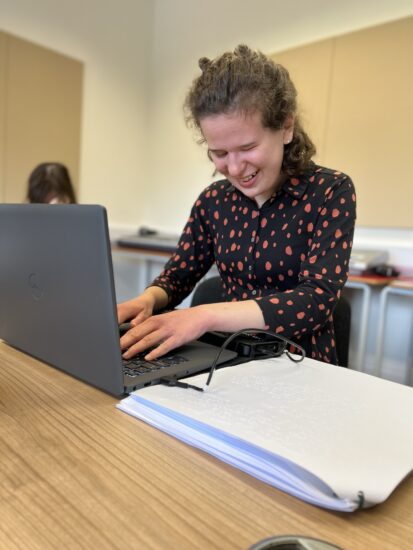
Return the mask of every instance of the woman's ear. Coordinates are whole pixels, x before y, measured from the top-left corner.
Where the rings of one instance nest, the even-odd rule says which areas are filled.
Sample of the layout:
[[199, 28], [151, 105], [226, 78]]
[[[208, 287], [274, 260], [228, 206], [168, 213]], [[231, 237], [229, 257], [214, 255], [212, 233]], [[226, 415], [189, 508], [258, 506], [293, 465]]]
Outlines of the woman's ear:
[[294, 115], [289, 115], [286, 119], [283, 125], [283, 141], [284, 145], [291, 143], [292, 139], [293, 139], [294, 127]]

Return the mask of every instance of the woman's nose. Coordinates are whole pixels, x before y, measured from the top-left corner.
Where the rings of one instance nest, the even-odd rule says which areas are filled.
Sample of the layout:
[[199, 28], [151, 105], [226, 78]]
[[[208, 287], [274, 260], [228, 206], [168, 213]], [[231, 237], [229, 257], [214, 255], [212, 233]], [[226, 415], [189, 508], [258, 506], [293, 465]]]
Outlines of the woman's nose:
[[238, 154], [228, 154], [227, 159], [227, 167], [228, 175], [236, 177], [242, 175], [244, 168], [245, 163], [242, 159]]

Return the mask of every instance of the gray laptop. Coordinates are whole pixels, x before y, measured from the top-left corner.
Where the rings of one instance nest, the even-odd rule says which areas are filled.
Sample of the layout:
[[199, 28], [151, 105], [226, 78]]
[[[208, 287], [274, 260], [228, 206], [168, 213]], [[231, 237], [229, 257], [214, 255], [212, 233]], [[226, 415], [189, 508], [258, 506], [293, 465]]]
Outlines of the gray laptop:
[[[95, 205], [58, 205], [0, 204], [0, 338], [9, 344], [73, 376], [114, 395], [121, 395], [162, 380], [185, 377], [210, 367], [220, 348], [203, 342], [195, 341], [175, 350], [154, 363], [148, 363], [138, 357], [134, 363], [123, 364], [120, 349], [110, 245], [105, 208]], [[236, 358], [236, 352], [225, 350], [220, 357], [220, 365]]]

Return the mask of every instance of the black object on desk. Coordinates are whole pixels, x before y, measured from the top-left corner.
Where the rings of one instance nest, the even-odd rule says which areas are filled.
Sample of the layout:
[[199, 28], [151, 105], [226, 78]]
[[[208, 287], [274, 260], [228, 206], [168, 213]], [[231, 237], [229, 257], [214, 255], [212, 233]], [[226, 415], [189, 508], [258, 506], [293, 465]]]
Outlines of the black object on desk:
[[379, 264], [367, 272], [369, 273], [380, 276], [387, 277], [397, 277], [400, 275], [400, 271], [393, 266], [388, 264]]
[[179, 239], [179, 235], [163, 233], [153, 229], [142, 226], [136, 234], [129, 235], [119, 238], [117, 242], [118, 246], [123, 246], [151, 250], [172, 252], [174, 251]]

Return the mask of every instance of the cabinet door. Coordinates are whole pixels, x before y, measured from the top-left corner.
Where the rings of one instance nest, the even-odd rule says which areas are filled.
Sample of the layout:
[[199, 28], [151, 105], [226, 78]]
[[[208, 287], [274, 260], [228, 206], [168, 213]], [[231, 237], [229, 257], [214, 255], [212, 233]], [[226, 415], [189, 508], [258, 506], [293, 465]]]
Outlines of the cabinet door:
[[358, 224], [366, 226], [391, 227], [412, 227], [413, 187], [411, 183], [411, 161], [413, 144], [413, 16], [404, 19], [274, 54], [272, 58], [287, 67], [297, 88], [304, 126], [315, 143], [318, 153], [314, 160], [328, 167], [348, 173], [355, 182], [358, 200]]
[[20, 202], [25, 199], [28, 175], [39, 162], [55, 161], [64, 162], [68, 167], [77, 188], [79, 165], [82, 86], [83, 65], [79, 62], [50, 50], [10, 35], [6, 35], [5, 100], [5, 121], [4, 127], [3, 201], [8, 202]]
[[6, 80], [6, 42], [7, 38], [4, 32], [0, 31], [0, 201], [4, 203], [4, 177], [5, 155], [5, 131], [4, 133], [5, 126], [6, 104], [5, 84]]
[[326, 163], [350, 174], [355, 183], [358, 197], [358, 224], [369, 226], [388, 226], [413, 227], [412, 207], [413, 201], [412, 171], [413, 137], [413, 17], [342, 36], [336, 38], [331, 88], [331, 97], [326, 140]]

